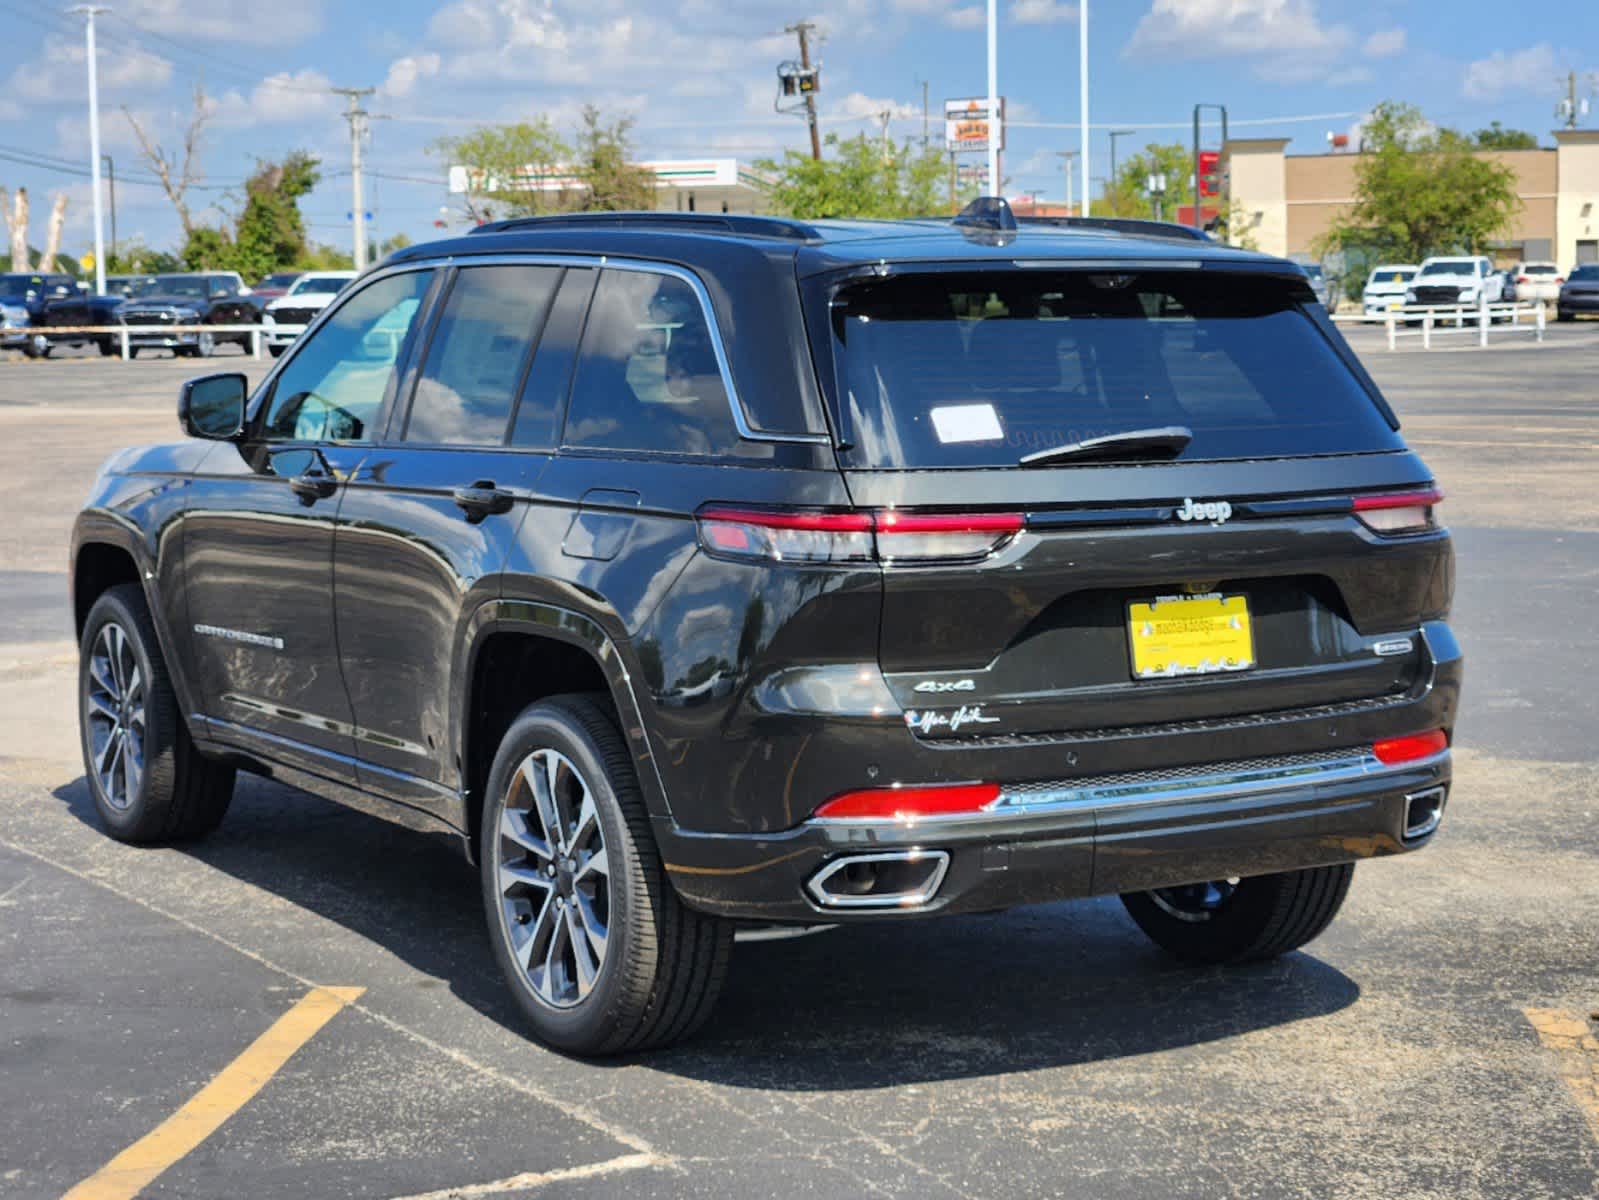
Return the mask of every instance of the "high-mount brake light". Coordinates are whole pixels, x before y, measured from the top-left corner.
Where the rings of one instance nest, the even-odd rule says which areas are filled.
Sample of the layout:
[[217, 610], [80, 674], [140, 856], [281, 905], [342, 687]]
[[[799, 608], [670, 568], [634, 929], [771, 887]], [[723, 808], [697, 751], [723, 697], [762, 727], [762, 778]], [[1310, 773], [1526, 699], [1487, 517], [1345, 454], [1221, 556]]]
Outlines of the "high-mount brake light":
[[1001, 787], [996, 783], [975, 783], [944, 786], [921, 786], [878, 788], [844, 793], [825, 802], [813, 813], [816, 819], [840, 819], [907, 820], [923, 817], [980, 812], [999, 797]]
[[1381, 534], [1398, 534], [1422, 532], [1436, 527], [1432, 509], [1445, 498], [1440, 491], [1434, 488], [1400, 493], [1355, 496], [1353, 500], [1353, 511], [1367, 527]]
[[1387, 739], [1376, 742], [1373, 747], [1374, 756], [1384, 765], [1396, 765], [1432, 757], [1448, 749], [1448, 738], [1442, 729]]
[[886, 563], [920, 563], [979, 559], [995, 551], [1024, 527], [1024, 518], [1019, 513], [932, 514], [893, 511], [855, 512], [746, 509], [713, 504], [697, 514], [702, 545], [710, 552], [724, 556], [779, 561], [846, 563], [880, 560]]

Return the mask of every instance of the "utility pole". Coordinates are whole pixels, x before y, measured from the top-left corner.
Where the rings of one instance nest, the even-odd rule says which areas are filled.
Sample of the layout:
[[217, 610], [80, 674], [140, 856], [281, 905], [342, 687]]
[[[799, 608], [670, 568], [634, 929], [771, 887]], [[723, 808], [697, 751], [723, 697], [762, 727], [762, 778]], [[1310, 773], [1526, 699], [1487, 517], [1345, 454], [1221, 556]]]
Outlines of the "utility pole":
[[922, 90], [922, 148], [925, 155], [930, 145], [929, 89], [929, 82], [925, 80], [917, 80]]
[[880, 151], [882, 157], [886, 162], [890, 157], [890, 143], [889, 134], [890, 124], [894, 114], [892, 109], [883, 109], [877, 115], [881, 124]]
[[1576, 129], [1580, 119], [1587, 115], [1589, 109], [1588, 100], [1578, 98], [1578, 84], [1576, 71], [1568, 71], [1565, 80], [1566, 96], [1557, 104], [1556, 111], [1557, 117], [1564, 120], [1566, 129]]
[[70, 10], [85, 17], [92, 174], [96, 295], [105, 295], [105, 275], [101, 189], [101, 160], [95, 29], [95, 15], [109, 10], [103, 6], [84, 4]]
[[988, 0], [987, 7], [987, 163], [989, 186], [988, 194], [995, 196], [1002, 195], [1003, 183], [999, 174], [999, 140], [1001, 129], [998, 107], [997, 60], [997, 0]]
[[[798, 35], [801, 68], [808, 77], [811, 67], [809, 48], [809, 36], [815, 28], [813, 23], [803, 20], [785, 28], [785, 32]], [[814, 91], [807, 91], [804, 96], [813, 160], [821, 160], [821, 147]]]
[[111, 245], [110, 254], [112, 258], [116, 257], [118, 244], [116, 210], [114, 161], [111, 155], [102, 155], [107, 170], [110, 216], [110, 237]]
[[367, 243], [362, 174], [362, 141], [366, 134], [369, 114], [359, 106], [361, 98], [373, 94], [375, 88], [332, 88], [332, 92], [345, 96], [348, 104], [346, 116], [350, 128], [351, 148], [353, 251], [354, 268], [358, 271], [365, 270], [367, 263]]
[[[1112, 196], [1117, 185], [1117, 138], [1124, 136], [1130, 136], [1138, 131], [1123, 129], [1109, 131], [1110, 149], [1110, 172], [1107, 183], [1107, 193]], [[1111, 204], [1114, 210], [1114, 199]]]
[[1074, 164], [1079, 155], [1079, 151], [1061, 151], [1055, 153], [1064, 160], [1065, 187], [1066, 207], [1070, 216], [1073, 206], [1073, 190]]

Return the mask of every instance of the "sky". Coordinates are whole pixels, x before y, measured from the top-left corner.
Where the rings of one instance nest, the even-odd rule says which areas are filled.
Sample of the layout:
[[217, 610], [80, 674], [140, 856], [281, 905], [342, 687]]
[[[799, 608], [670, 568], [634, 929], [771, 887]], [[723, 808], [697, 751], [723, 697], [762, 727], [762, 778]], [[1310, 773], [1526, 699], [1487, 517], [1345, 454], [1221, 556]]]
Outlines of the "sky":
[[[213, 110], [200, 151], [199, 219], [215, 221], [240, 205], [241, 183], [256, 162], [303, 148], [321, 157], [326, 178], [302, 204], [313, 240], [347, 246], [350, 238], [349, 139], [336, 86], [375, 88], [367, 197], [377, 239], [402, 232], [419, 242], [464, 222], [433, 143], [479, 124], [545, 115], [569, 130], [585, 102], [633, 120], [638, 158], [772, 157], [808, 147], [803, 121], [774, 113], [777, 63], [798, 53], [784, 26], [804, 16], [818, 26], [823, 133], [877, 133], [885, 110], [895, 139], [921, 139], [924, 80], [938, 138], [943, 100], [986, 91], [985, 13], [981, 0], [459, 0], [443, 4], [410, 0], [108, 0], [98, 22], [102, 149], [115, 160], [118, 235], [173, 249], [179, 223], [141, 158], [128, 111], [160, 145], [175, 146], [199, 85]], [[1090, 3], [1091, 176], [1108, 174], [1111, 129], [1135, 130], [1119, 140], [1123, 156], [1150, 141], [1187, 141], [1195, 102], [1227, 105], [1234, 136], [1292, 137], [1289, 153], [1317, 153], [1381, 99], [1410, 101], [1434, 121], [1472, 131], [1496, 119], [1549, 140], [1566, 71], [1576, 70], [1599, 127], [1599, 7], [1593, 0], [1547, 0], [1524, 8], [1478, 0], [1095, 0]], [[81, 254], [93, 239], [83, 20], [52, 0], [0, 0], [8, 50], [0, 74], [0, 186], [29, 188], [37, 245], [52, 194], [70, 198], [63, 250]], [[1077, 150], [1079, 7], [1064, 0], [999, 0], [999, 91], [1008, 98], [1007, 193], [1064, 198], [1061, 151]]]

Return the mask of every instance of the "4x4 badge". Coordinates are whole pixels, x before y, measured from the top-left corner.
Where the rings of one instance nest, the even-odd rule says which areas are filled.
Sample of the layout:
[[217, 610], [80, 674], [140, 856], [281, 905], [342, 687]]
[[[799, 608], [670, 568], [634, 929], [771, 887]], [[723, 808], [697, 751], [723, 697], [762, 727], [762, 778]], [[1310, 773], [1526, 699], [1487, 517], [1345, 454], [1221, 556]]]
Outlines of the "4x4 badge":
[[1225, 523], [1233, 515], [1233, 508], [1228, 501], [1196, 502], [1191, 498], [1185, 498], [1182, 507], [1177, 508], [1174, 514], [1178, 520], [1186, 522], [1207, 522], [1217, 525]]
[[917, 683], [914, 688], [915, 693], [936, 693], [969, 692], [975, 691], [975, 680], [968, 678], [956, 680], [924, 680]]

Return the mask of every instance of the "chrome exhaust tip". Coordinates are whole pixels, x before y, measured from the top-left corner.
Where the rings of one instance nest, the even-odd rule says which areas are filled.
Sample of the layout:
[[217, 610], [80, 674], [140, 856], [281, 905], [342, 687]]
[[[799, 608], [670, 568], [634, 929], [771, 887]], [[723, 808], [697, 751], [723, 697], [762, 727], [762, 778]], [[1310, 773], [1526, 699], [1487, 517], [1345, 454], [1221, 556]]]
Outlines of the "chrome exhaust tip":
[[910, 849], [901, 851], [848, 855], [826, 863], [808, 882], [805, 889], [819, 907], [831, 909], [911, 909], [923, 906], [934, 898], [948, 871], [949, 853], [941, 850]]
[[1445, 807], [1447, 788], [1439, 786], [1406, 796], [1406, 811], [1403, 837], [1404, 841], [1413, 841], [1431, 835], [1440, 825]]

